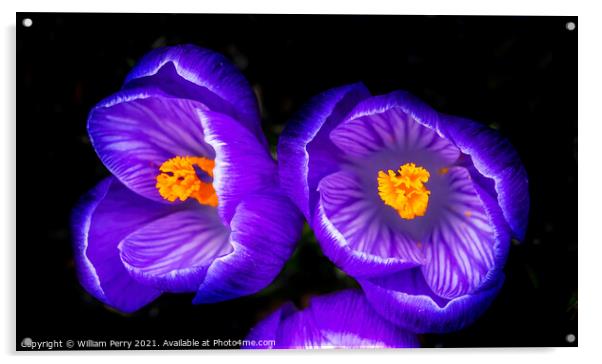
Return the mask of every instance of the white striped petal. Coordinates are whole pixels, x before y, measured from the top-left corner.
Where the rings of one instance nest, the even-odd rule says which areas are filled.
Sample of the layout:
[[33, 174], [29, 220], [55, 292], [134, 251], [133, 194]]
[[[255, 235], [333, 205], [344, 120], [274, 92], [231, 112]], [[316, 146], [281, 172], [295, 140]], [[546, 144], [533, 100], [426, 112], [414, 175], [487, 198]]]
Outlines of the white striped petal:
[[[458, 148], [431, 129], [422, 125], [411, 116], [405, 113], [400, 108], [393, 108], [381, 113], [361, 116], [344, 122], [331, 132], [330, 137], [332, 141], [336, 145], [348, 155], [355, 158], [367, 157], [383, 151], [393, 151], [402, 156], [412, 156], [419, 155], [428, 156], [433, 163], [439, 166], [445, 166], [454, 162], [460, 156]], [[420, 159], [413, 162], [421, 163]], [[434, 166], [426, 165], [427, 169]]]
[[426, 280], [433, 291], [441, 297], [454, 298], [471, 292], [481, 284], [490, 270], [494, 265], [494, 253], [495, 235], [488, 216], [483, 205], [474, 188], [470, 176], [464, 168], [454, 166], [445, 177], [449, 185], [449, 190], [438, 218], [425, 242], [426, 263], [422, 269]]
[[208, 266], [217, 258], [231, 252], [232, 248], [228, 241], [229, 237], [229, 230], [222, 224], [215, 208], [207, 207], [200, 207], [171, 214], [152, 223], [132, 233], [121, 242], [119, 246], [121, 259], [132, 276], [141, 282], [160, 287], [164, 290], [174, 292], [195, 291], [204, 278]]
[[420, 249], [420, 244], [395, 224], [391, 224], [383, 217], [383, 210], [388, 212], [388, 208], [381, 202], [375, 202], [365, 190], [363, 184], [351, 172], [341, 171], [325, 177], [320, 183], [319, 190], [324, 212], [332, 224], [343, 236], [349, 247], [358, 252], [384, 259], [395, 258], [419, 264], [425, 260]]
[[124, 184], [136, 193], [159, 202], [166, 202], [159, 194], [156, 188], [156, 177], [163, 162], [176, 156], [201, 156], [214, 159], [215, 154], [212, 148], [204, 142], [204, 132], [195, 110], [204, 108], [203, 104], [195, 101], [165, 97], [158, 92], [138, 92], [134, 90], [127, 90], [117, 94], [110, 99], [101, 103], [91, 112], [88, 122], [88, 128], [91, 140], [97, 153], [107, 168]]

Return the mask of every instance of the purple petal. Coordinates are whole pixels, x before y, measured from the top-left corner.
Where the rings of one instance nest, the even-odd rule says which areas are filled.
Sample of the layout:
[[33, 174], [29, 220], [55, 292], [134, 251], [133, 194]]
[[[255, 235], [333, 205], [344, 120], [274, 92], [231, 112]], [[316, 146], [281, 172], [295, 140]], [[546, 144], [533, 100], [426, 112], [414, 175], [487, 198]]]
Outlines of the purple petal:
[[341, 171], [323, 178], [319, 185], [320, 202], [313, 226], [325, 254], [347, 273], [355, 276], [380, 274], [415, 266], [424, 263], [424, 256], [414, 239], [400, 228], [386, 222], [381, 211], [388, 208], [381, 202], [368, 198], [363, 186], [350, 172]]
[[362, 84], [353, 84], [327, 91], [311, 99], [305, 107], [291, 120], [287, 124], [280, 138], [278, 146], [279, 173], [282, 187], [287, 194], [297, 205], [307, 219], [311, 220], [311, 214], [317, 201], [316, 187], [321, 178], [337, 170], [336, 162], [338, 154], [336, 148], [330, 141], [328, 136], [330, 132], [360, 100], [371, 95]]
[[277, 172], [276, 165], [267, 148], [252, 136], [250, 132], [225, 114], [196, 110], [205, 134], [205, 141], [215, 150], [214, 185], [219, 201], [218, 210], [225, 223], [229, 224], [236, 209], [242, 199], [253, 193], [272, 188], [277, 184]]
[[209, 268], [204, 282], [199, 289], [194, 300], [195, 303], [211, 303], [254, 293], [270, 284], [280, 271], [292, 253], [302, 227], [302, 218], [293, 204], [275, 189], [269, 193], [250, 195], [243, 199], [238, 206], [231, 222], [231, 228], [230, 243], [234, 249], [232, 253], [215, 260]]
[[237, 68], [227, 59], [218, 53], [192, 45], [180, 45], [156, 49], [146, 55], [127, 76], [124, 86], [126, 88], [145, 86], [159, 87], [169, 94], [181, 98], [186, 98], [199, 101], [213, 111], [225, 113], [240, 122], [265, 144], [265, 137], [261, 130], [258, 105], [253, 91], [245, 78]]
[[138, 194], [162, 203], [170, 203], [161, 197], [156, 188], [156, 176], [160, 174], [159, 168], [163, 162], [176, 156], [202, 156], [212, 159], [216, 157], [212, 148], [204, 142], [203, 131], [195, 110], [205, 106], [195, 101], [171, 98], [159, 91], [147, 88], [122, 91], [101, 102], [91, 111], [88, 121], [88, 131], [95, 150], [106, 167], [125, 185]]
[[[426, 259], [426, 263], [422, 269], [426, 280], [433, 291], [441, 297], [452, 298], [467, 294], [478, 288], [485, 280], [488, 274], [494, 269], [496, 261], [496, 251], [495, 246], [499, 238], [508, 241], [508, 234], [497, 233], [487, 212], [474, 187], [468, 171], [461, 167], [452, 167], [444, 177], [447, 181], [449, 189], [445, 195], [444, 207], [424, 244]], [[439, 196], [432, 196], [433, 200]]]
[[[275, 340], [274, 348], [294, 348], [298, 349], [317, 348], [399, 348], [418, 347], [419, 343], [415, 335], [398, 328], [381, 318], [369, 305], [360, 291], [348, 290], [331, 294], [314, 297], [310, 300], [309, 307], [297, 312], [290, 304], [280, 309], [256, 326], [250, 333], [246, 340]], [[266, 348], [261, 346], [251, 344], [246, 348]]]
[[471, 294], [465, 295], [449, 300], [439, 297], [430, 290], [419, 269], [412, 269], [377, 278], [362, 278], [358, 280], [373, 308], [386, 319], [399, 326], [412, 332], [421, 333], [443, 333], [459, 330], [473, 323], [489, 306], [501, 288], [504, 280], [503, 274], [498, 275], [491, 285]]
[[528, 220], [529, 203], [528, 180], [526, 172], [516, 151], [509, 142], [496, 131], [482, 124], [477, 123], [470, 120], [441, 114], [437, 126], [439, 132], [454, 143], [464, 153], [468, 154], [480, 174], [494, 180], [498, 203], [501, 207], [503, 214], [517, 239], [523, 239], [525, 234]]
[[119, 245], [121, 259], [131, 275], [143, 284], [159, 288], [164, 291], [175, 292], [195, 292], [204, 278], [207, 269], [213, 260], [232, 252], [232, 247], [228, 244], [229, 230], [222, 223], [215, 208], [204, 206], [193, 206], [186, 210], [173, 213], [165, 217], [158, 219], [125, 237]]
[[[382, 152], [395, 153], [401, 159], [400, 163], [413, 162], [433, 170], [453, 164], [460, 155], [459, 149], [415, 118], [406, 104], [405, 94], [395, 93], [388, 95], [369, 98], [358, 104], [350, 116], [330, 133], [330, 139], [347, 155], [353, 158], [370, 159]], [[390, 167], [394, 170], [400, 166], [396, 165]], [[393, 105], [392, 99], [399, 103]]]
[[120, 260], [117, 246], [121, 240], [132, 232], [149, 223], [173, 212], [178, 208], [155, 203], [132, 192], [111, 176], [104, 180], [83, 197], [73, 213], [72, 225], [74, 240], [76, 268], [80, 282], [89, 293], [106, 304], [124, 312], [132, 312], [152, 301], [161, 293], [159, 290], [140, 284], [130, 276]]

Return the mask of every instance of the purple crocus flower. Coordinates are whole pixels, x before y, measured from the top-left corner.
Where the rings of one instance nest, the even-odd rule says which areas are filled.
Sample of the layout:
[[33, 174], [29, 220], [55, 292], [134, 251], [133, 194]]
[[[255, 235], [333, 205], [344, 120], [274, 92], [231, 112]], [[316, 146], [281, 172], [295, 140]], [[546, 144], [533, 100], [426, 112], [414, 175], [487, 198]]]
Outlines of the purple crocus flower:
[[256, 292], [270, 283], [291, 253], [301, 228], [301, 219], [295, 208], [279, 190], [276, 165], [271, 156], [261, 130], [257, 102], [251, 89], [240, 72], [222, 56], [211, 51], [188, 45], [158, 49], [149, 54], [129, 73], [121, 90], [96, 105], [88, 117], [88, 132], [94, 149], [112, 175], [100, 183], [85, 196], [75, 211], [73, 221], [76, 265], [80, 282], [89, 293], [106, 304], [124, 312], [131, 312], [150, 302], [163, 292], [196, 292], [194, 303], [214, 302]]
[[325, 254], [343, 270], [357, 279], [376, 311], [393, 322], [414, 332], [443, 332], [460, 329], [474, 320], [487, 308], [501, 287], [504, 278], [502, 270], [512, 237], [522, 239], [525, 233], [529, 203], [527, 176], [516, 152], [508, 141], [487, 126], [468, 120], [439, 113], [406, 92], [394, 92], [381, 96], [372, 96], [362, 84], [355, 84], [327, 91], [316, 97], [287, 125], [279, 144], [280, 177], [283, 188], [304, 214], [315, 232]]
[[270, 348], [283, 349], [290, 348], [294, 349], [333, 348], [410, 348], [420, 346], [416, 335], [399, 328], [381, 317], [371, 308], [366, 299], [361, 293], [355, 290], [347, 290], [334, 293], [310, 298], [309, 306], [302, 310], [298, 310], [291, 302], [285, 304], [255, 326], [248, 335], [246, 348], [253, 349], [263, 349]]

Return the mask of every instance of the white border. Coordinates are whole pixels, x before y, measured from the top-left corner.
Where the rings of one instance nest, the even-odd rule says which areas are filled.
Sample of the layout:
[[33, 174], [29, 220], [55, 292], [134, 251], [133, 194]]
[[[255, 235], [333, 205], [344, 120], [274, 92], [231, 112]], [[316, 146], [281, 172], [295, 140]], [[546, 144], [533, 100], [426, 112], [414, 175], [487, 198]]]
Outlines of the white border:
[[[602, 170], [600, 141], [602, 118], [599, 106], [602, 102], [601, 55], [602, 44], [600, 10], [595, 1], [556, 1], [528, 2], [524, 0], [486, 1], [471, 0], [435, 1], [422, 0], [389, 2], [380, 0], [328, 2], [324, 0], [310, 0], [291, 2], [274, 0], [164, 1], [144, 1], [127, 3], [122, 0], [80, 1], [73, 0], [33, 1], [19, 1], [5, 0], [0, 4], [3, 34], [0, 58], [3, 84], [0, 88], [0, 110], [4, 115], [0, 124], [0, 193], [1, 209], [0, 230], [3, 234], [0, 269], [2, 273], [0, 297], [0, 311], [4, 317], [0, 321], [0, 353], [13, 363], [41, 359], [50, 363], [79, 363], [83, 360], [102, 363], [117, 357], [132, 360], [134, 355], [144, 356], [146, 360], [162, 362], [169, 356], [177, 356], [178, 361], [232, 360], [250, 362], [306, 362], [316, 360], [335, 361], [358, 361], [391, 359], [397, 362], [444, 363], [519, 363], [525, 360], [549, 363], [592, 361], [601, 357], [600, 334], [602, 301], [600, 278], [601, 277], [602, 239], [598, 237], [602, 205], [600, 195]], [[15, 161], [16, 136], [15, 121], [15, 11], [90, 12], [150, 12], [297, 13], [419, 14], [524, 15], [578, 15], [579, 55], [579, 298], [579, 348], [553, 349], [484, 349], [347, 351], [311, 352], [286, 351], [273, 353], [259, 352], [161, 352], [133, 353], [115, 352], [86, 354], [80, 353], [55, 353], [38, 358], [42, 353], [14, 354], [15, 265], [14, 261], [16, 232]], [[551, 199], [563, 198], [562, 190]], [[558, 165], [558, 173], [562, 179], [562, 166]], [[22, 209], [36, 206], [21, 206]], [[535, 140], [532, 147], [538, 147]]]

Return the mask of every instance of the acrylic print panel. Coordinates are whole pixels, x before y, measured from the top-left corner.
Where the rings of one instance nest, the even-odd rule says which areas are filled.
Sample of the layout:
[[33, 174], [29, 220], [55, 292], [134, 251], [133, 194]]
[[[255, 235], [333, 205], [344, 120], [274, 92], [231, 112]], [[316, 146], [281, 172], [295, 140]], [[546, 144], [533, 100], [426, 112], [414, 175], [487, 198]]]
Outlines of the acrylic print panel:
[[17, 13], [17, 103], [19, 132], [19, 233], [17, 265], [17, 350], [99, 350], [260, 349], [577, 346], [577, 17], [138, 14]]

